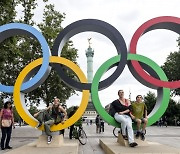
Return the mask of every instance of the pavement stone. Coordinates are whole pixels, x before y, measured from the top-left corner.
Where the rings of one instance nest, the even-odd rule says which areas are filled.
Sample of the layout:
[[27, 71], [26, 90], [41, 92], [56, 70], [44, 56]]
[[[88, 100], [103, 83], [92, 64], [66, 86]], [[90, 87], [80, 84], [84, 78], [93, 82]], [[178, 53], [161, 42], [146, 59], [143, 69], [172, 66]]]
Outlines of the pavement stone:
[[[107, 124], [105, 124], [105, 132], [103, 133], [98, 134], [96, 133], [95, 124], [90, 125], [84, 124], [83, 123], [83, 127], [87, 135], [88, 139], [87, 144], [85, 145], [80, 145], [79, 143], [79, 150], [78, 154], [104, 154], [104, 152], [99, 145], [99, 139], [104, 138], [114, 138], [112, 131], [114, 127]], [[146, 138], [148, 141], [157, 142], [161, 144], [168, 145], [176, 148], [180, 148], [180, 127], [171, 127], [173, 126], [163, 127], [152, 126], [147, 128], [147, 131]], [[13, 146], [13, 149], [17, 148], [35, 141], [42, 133], [42, 132], [36, 129], [29, 126], [21, 126], [23, 127], [15, 126], [17, 127], [13, 130], [10, 145]], [[69, 129], [65, 129], [65, 139], [69, 139], [68, 138]], [[1, 151], [0, 149], [0, 154], [6, 153], [7, 152], [11, 150], [7, 150]], [[0, 136], [1, 138], [1, 134], [0, 132]]]

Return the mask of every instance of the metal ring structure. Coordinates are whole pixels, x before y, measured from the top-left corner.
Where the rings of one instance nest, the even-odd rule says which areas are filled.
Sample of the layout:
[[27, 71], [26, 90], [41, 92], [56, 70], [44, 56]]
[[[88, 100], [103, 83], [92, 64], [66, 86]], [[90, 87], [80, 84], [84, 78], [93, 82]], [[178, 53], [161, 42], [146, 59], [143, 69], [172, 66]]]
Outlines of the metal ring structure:
[[[124, 68], [127, 61], [127, 51], [126, 44], [122, 36], [118, 30], [111, 25], [103, 21], [94, 19], [84, 19], [75, 22], [69, 25], [62, 30], [57, 37], [55, 41], [54, 45], [52, 49], [52, 55], [55, 56], [60, 56], [63, 47], [69, 38], [81, 32], [90, 31], [101, 33], [111, 40], [115, 47], [116, 47], [117, 51], [118, 54], [121, 55], [121, 58], [117, 68], [110, 77], [100, 82], [99, 88], [100, 90], [106, 88], [116, 80], [122, 72]], [[80, 91], [84, 89], [89, 90], [91, 90], [91, 83], [81, 83], [72, 79], [66, 75], [60, 65], [54, 64], [53, 65], [53, 66], [59, 74], [62, 80], [71, 87], [75, 89]]]
[[[138, 41], [140, 37], [146, 33], [156, 29], [165, 29], [170, 30], [179, 34], [180, 34], [180, 18], [176, 17], [168, 16], [164, 16], [160, 17], [154, 18], [146, 22], [139, 27], [134, 34], [131, 40], [130, 45], [130, 53], [136, 54], [136, 50]], [[146, 73], [138, 62], [139, 61], [132, 61], [127, 65], [132, 68], [130, 68], [132, 74], [135, 74], [136, 77], [139, 81], [143, 79], [146, 86], [149, 86], [153, 88], [164, 87], [173, 89], [178, 88], [180, 88], [180, 80], [176, 81], [170, 81], [172, 82], [157, 79], [150, 75]]]
[[[30, 114], [26, 107], [24, 97], [24, 93], [22, 93], [20, 92], [21, 88], [21, 85], [27, 74], [34, 68], [42, 64], [43, 59], [41, 58], [32, 62], [25, 67], [20, 73], [17, 79], [14, 87], [14, 91], [13, 95], [14, 99], [14, 104], [17, 110], [17, 111], [21, 116], [23, 120], [31, 126], [34, 127], [36, 127], [38, 123], [36, 119]], [[74, 115], [66, 121], [65, 122], [64, 124], [61, 123], [57, 125], [53, 125], [51, 128], [51, 131], [54, 131], [61, 130], [70, 126], [76, 122], [83, 114], [87, 106], [89, 97], [89, 90], [83, 90], [82, 93], [82, 98], [80, 106]], [[66, 65], [66, 66], [71, 68], [77, 75], [81, 82], [86, 83], [87, 81], [87, 80], [84, 74], [78, 66], [71, 61], [70, 61], [67, 59], [60, 57], [54, 56], [56, 57], [52, 56], [50, 58], [50, 62], [52, 63], [56, 63]], [[41, 126], [40, 129], [41, 130], [45, 127]]]
[[[37, 121], [27, 110], [24, 99], [24, 92], [30, 92], [40, 85], [47, 77], [50, 69], [49, 62], [51, 63], [51, 66], [55, 68], [61, 78], [71, 87], [82, 92], [82, 98], [80, 106], [75, 114], [63, 124], [53, 125], [51, 128], [52, 131], [60, 130], [68, 127], [77, 121], [81, 117], [87, 106], [90, 92], [91, 90], [94, 105], [97, 111], [106, 122], [119, 128], [119, 125], [103, 108], [99, 99], [98, 90], [101, 90], [111, 85], [121, 74], [126, 64], [128, 64], [130, 70], [134, 77], [142, 84], [148, 87], [156, 89], [158, 95], [156, 105], [148, 116], [148, 125], [151, 125], [157, 121], [163, 114], [167, 108], [170, 95], [170, 89], [176, 88], [180, 87], [179, 81], [171, 82], [167, 82], [168, 80], [162, 69], [153, 61], [146, 57], [136, 54], [136, 48], [137, 42], [140, 36], [151, 30], [159, 28], [162, 29], [168, 29], [178, 33], [180, 32], [180, 19], [176, 17], [159, 17], [148, 21], [139, 28], [134, 35], [131, 41], [129, 54], [127, 54], [127, 50], [125, 42], [120, 33], [112, 26], [104, 21], [93, 19], [86, 19], [75, 22], [66, 27], [58, 36], [55, 41], [52, 52], [54, 56], [50, 56], [48, 45], [41, 33], [40, 33], [33, 27], [23, 24], [16, 23], [0, 26], [0, 42], [11, 36], [22, 34], [34, 37], [39, 41], [42, 47], [43, 54], [43, 58], [35, 60], [26, 66], [20, 73], [16, 81], [14, 86], [8, 86], [0, 85], [0, 91], [9, 93], [13, 92], [14, 102], [16, 108], [19, 114], [27, 123], [33, 127], [37, 126]], [[71, 37], [81, 32], [85, 32], [86, 31], [94, 31], [103, 34], [111, 40], [117, 49], [118, 55], [110, 59], [101, 65], [94, 77], [92, 84], [88, 84], [85, 76], [79, 67], [72, 62], [64, 58], [60, 57], [61, 52], [64, 45], [68, 40]], [[79, 83], [66, 76], [62, 71], [61, 64], [70, 69], [76, 74], [80, 81]], [[101, 76], [109, 69], [114, 66], [118, 66], [113, 74], [108, 78], [100, 82]], [[30, 81], [29, 79], [36, 73], [37, 73]], [[149, 75], [148, 79], [145, 70]], [[40, 127], [41, 131], [44, 127]], [[155, 79], [157, 82], [153, 83]]]
[[[120, 57], [119, 55], [112, 58], [111, 58], [101, 65], [99, 69], [97, 71], [93, 79], [92, 84], [91, 95], [92, 93], [92, 101], [96, 109], [99, 114], [107, 123], [112, 125], [116, 127], [120, 127], [120, 124], [116, 122], [114, 118], [110, 116], [104, 108], [101, 103], [98, 95], [98, 91], [99, 81], [104, 73], [111, 67], [115, 65], [119, 62]], [[148, 116], [148, 126], [153, 124], [154, 123], [162, 116], [166, 109], [167, 109], [170, 97], [170, 89], [168, 88], [158, 88], [157, 91], [157, 100], [156, 104], [154, 108]], [[162, 69], [154, 62], [148, 58], [140, 55], [134, 54], [128, 54], [128, 61], [133, 60], [138, 61], [147, 65], [156, 72], [161, 80], [167, 80], [167, 78]]]
[[[30, 36], [38, 40], [42, 48], [43, 56], [43, 62], [39, 70], [35, 76], [30, 80], [22, 84], [21, 91], [27, 92], [38, 87], [45, 79], [46, 78], [47, 78], [49, 70], [49, 61], [50, 53], [48, 45], [45, 39], [41, 33], [36, 29], [31, 26], [25, 24], [19, 23], [12, 23], [8, 24], [0, 26], [0, 43], [4, 41], [6, 39], [12, 36], [19, 35], [25, 35]], [[14, 86], [8, 86], [0, 84], [0, 91], [2, 92], [9, 93], [13, 93]]]

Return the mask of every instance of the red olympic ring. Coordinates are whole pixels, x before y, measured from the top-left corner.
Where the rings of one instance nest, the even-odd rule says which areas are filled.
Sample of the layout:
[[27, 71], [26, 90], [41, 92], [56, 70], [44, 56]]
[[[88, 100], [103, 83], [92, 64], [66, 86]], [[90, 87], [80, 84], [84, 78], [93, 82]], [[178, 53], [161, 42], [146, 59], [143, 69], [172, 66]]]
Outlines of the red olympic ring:
[[[154, 18], [146, 22], [139, 27], [134, 34], [131, 40], [130, 45], [130, 49], [129, 47], [130, 53], [136, 54], [137, 43], [140, 37], [147, 32], [148, 32], [155, 29], [167, 29], [175, 32], [179, 34], [180, 34], [180, 18], [168, 16], [162, 16], [164, 17], [160, 17]], [[135, 61], [131, 60], [131, 63], [135, 71], [146, 81], [152, 84], [157, 87], [162, 87], [174, 89], [180, 87], [180, 80], [176, 81], [170, 81], [172, 82], [164, 81], [160, 80], [153, 77], [146, 73], [141, 66], [138, 61]]]

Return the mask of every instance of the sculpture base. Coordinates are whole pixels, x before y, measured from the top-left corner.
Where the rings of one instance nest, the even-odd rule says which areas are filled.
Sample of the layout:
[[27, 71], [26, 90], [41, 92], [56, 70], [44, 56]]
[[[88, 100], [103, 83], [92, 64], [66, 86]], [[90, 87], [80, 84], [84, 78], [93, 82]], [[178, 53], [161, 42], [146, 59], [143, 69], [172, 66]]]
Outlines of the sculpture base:
[[[34, 142], [18, 148], [11, 150], [5, 153], [10, 154], [44, 154], [63, 154], [78, 154], [79, 142], [78, 140], [73, 140], [65, 139], [61, 140], [62, 136], [61, 135], [57, 136], [54, 136], [53, 140], [52, 140], [51, 144], [47, 144], [47, 137], [43, 135], [41, 135], [38, 140]], [[59, 143], [56, 143], [57, 142]]]
[[[121, 145], [124, 146], [129, 147], [129, 145], [128, 140], [124, 140], [124, 139], [120, 133], [118, 136], [117, 142]], [[139, 139], [135, 139], [135, 142], [138, 143], [139, 146], [148, 146], [148, 142], [146, 141], [147, 140], [143, 141]]]
[[116, 138], [102, 138], [104, 139], [99, 139], [99, 143], [102, 149], [104, 150], [105, 154], [131, 154], [129, 153], [136, 154], [146, 154], [144, 153], [150, 154], [165, 153], [178, 154], [180, 153], [180, 149], [172, 147], [165, 145], [160, 144], [156, 142], [143, 141], [137, 140], [136, 141], [138, 144], [138, 146], [133, 148], [129, 147], [128, 143], [126, 140], [123, 146], [121, 141], [121, 143], [118, 143]]
[[40, 136], [39, 137], [39, 138], [36, 143], [37, 143], [36, 146], [39, 147], [59, 147], [63, 146], [64, 142], [64, 140], [63, 135], [54, 135], [52, 139], [52, 141], [49, 145], [47, 142], [47, 136], [46, 135], [42, 135]]

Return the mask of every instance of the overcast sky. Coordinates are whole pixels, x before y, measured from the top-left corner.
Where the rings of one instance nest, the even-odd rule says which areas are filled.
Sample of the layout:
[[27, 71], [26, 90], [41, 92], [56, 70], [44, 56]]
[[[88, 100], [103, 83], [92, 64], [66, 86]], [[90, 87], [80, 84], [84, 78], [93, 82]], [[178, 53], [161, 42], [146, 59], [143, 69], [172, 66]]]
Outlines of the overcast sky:
[[[64, 28], [65, 27], [70, 24], [78, 20], [87, 19], [98, 19], [107, 22], [113, 26], [121, 33], [125, 40], [128, 48], [131, 39], [135, 31], [145, 22], [155, 17], [162, 16], [173, 16], [180, 17], [180, 0], [112, 0], [49, 0], [49, 4], [50, 3], [55, 5], [55, 9], [61, 12], [66, 14], [65, 19], [62, 24]], [[94, 61], [93, 65], [94, 70], [94, 74], [101, 64], [113, 56], [117, 55], [117, 52], [114, 46], [109, 39], [102, 35], [98, 33], [90, 32], [86, 32], [75, 35], [70, 39], [74, 42], [74, 47], [78, 49], [78, 53], [79, 57], [77, 61], [79, 65], [85, 74], [87, 75], [85, 50], [88, 48], [88, 43], [87, 39], [92, 38], [91, 45], [95, 52], [94, 57]], [[156, 62], [157, 64], [162, 65], [165, 61], [167, 56], [170, 52], [178, 50], [176, 41], [178, 37], [176, 33], [166, 30], [156, 30], [148, 33], [141, 37], [138, 43], [137, 49], [137, 53], [146, 56]], [[131, 100], [135, 100], [137, 94], [145, 95], [148, 91], [157, 92], [155, 90], [148, 88], [140, 83], [132, 76], [127, 67], [126, 68], [117, 80], [109, 87], [99, 92], [100, 100], [104, 106], [112, 102], [113, 100], [118, 98], [117, 93], [118, 89], [123, 89], [125, 92], [125, 97], [129, 97], [129, 90], [131, 93]], [[39, 0], [38, 7], [35, 12], [35, 20], [40, 22], [43, 11], [43, 2]], [[79, 105], [81, 98], [81, 93], [79, 93], [79, 96], [72, 96], [67, 102], [68, 106], [75, 105]], [[111, 70], [104, 75], [102, 79], [107, 77], [111, 74], [113, 70]]]

